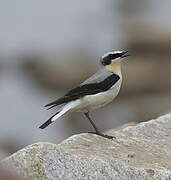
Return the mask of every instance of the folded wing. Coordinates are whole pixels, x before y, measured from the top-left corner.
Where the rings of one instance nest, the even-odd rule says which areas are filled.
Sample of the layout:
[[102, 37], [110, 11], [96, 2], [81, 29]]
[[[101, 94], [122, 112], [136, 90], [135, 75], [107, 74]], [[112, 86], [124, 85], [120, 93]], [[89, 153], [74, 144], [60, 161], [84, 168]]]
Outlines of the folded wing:
[[85, 81], [79, 86], [75, 88], [70, 90], [67, 94], [57, 100], [46, 105], [44, 106], [46, 107], [50, 107], [47, 109], [50, 109], [58, 105], [72, 101], [80, 98], [86, 95], [91, 95], [102, 92], [106, 91], [116, 84], [115, 83], [121, 78], [116, 74], [112, 72], [103, 69], [99, 71], [91, 77]]

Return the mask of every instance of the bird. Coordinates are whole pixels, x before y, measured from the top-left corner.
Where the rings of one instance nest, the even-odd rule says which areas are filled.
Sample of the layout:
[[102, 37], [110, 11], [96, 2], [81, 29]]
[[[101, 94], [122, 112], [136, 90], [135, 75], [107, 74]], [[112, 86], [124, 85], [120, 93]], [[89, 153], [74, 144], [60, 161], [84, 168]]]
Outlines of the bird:
[[106, 138], [111, 139], [115, 137], [102, 133], [97, 127], [94, 122], [90, 117], [89, 112], [98, 108], [100, 108], [113, 101], [118, 94], [120, 90], [122, 82], [121, 64], [123, 59], [129, 56], [128, 51], [111, 51], [113, 52], [108, 52], [104, 54], [104, 55], [100, 57], [100, 69], [96, 73], [76, 87], [68, 91], [65, 95], [58, 99], [44, 106], [49, 109], [48, 110], [53, 108], [59, 105], [63, 105], [61, 109], [58, 111], [39, 127], [41, 129], [45, 128], [62, 116], [68, 114], [75, 112], [83, 112], [87, 120], [89, 120], [95, 131], [96, 132], [89, 132]]

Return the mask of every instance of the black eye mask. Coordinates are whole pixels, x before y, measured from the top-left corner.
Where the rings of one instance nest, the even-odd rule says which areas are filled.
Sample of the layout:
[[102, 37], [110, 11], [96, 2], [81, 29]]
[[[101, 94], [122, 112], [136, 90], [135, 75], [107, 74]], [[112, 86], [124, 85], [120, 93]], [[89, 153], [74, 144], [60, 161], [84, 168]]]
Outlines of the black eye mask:
[[123, 53], [117, 53], [113, 54], [110, 54], [103, 58], [101, 58], [101, 63], [104, 65], [108, 65], [112, 63], [110, 62], [114, 59], [121, 57]]

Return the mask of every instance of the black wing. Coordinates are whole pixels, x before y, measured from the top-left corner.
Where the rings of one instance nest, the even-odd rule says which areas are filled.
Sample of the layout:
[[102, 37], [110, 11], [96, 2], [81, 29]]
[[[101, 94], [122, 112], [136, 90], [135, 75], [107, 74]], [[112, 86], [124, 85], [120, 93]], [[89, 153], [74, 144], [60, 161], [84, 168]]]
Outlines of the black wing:
[[47, 109], [50, 109], [58, 105], [69, 102], [70, 101], [78, 99], [86, 95], [92, 95], [98, 93], [103, 92], [111, 88], [120, 78], [118, 75], [113, 73], [113, 72], [105, 70], [101, 70], [98, 72], [90, 78], [88, 79], [77, 87], [69, 91], [67, 94], [55, 101], [44, 106], [46, 107], [50, 107]]

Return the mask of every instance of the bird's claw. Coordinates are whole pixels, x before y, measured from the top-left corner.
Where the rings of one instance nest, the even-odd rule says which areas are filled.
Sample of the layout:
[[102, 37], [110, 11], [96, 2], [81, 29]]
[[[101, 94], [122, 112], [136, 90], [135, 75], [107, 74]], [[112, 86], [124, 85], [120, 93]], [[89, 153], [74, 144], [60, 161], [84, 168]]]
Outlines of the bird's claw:
[[114, 136], [110, 136], [102, 133], [100, 132], [89, 132], [87, 133], [95, 134], [108, 139], [114, 139], [115, 137]]

